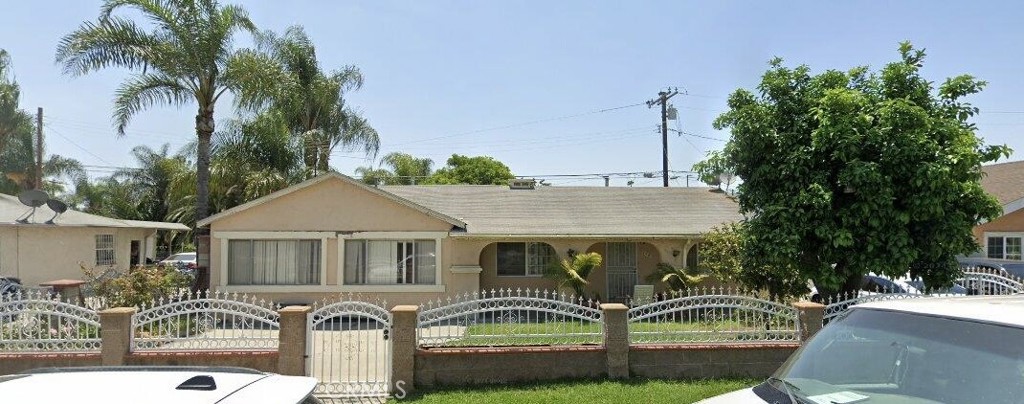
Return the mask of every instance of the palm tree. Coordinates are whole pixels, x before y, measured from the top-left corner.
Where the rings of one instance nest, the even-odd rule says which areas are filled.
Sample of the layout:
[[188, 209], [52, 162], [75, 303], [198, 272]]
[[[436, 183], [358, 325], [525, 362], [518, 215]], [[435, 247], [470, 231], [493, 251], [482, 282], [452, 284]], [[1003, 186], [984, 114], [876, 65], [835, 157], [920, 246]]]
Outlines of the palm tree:
[[679, 268], [667, 263], [658, 263], [655, 272], [650, 275], [645, 279], [649, 282], [663, 282], [673, 291], [683, 291], [698, 284], [708, 277], [706, 274], [697, 273], [697, 268]]
[[356, 66], [345, 66], [341, 69], [328, 74], [323, 71], [319, 64], [314, 45], [301, 26], [291, 26], [280, 36], [268, 31], [256, 36], [257, 49], [262, 53], [246, 53], [244, 58], [253, 58], [252, 64], [260, 64], [262, 59], [268, 57], [276, 63], [276, 72], [280, 75], [272, 82], [276, 84], [272, 91], [259, 91], [266, 83], [255, 80], [256, 92], [243, 87], [236, 101], [241, 109], [263, 114], [269, 113], [282, 120], [288, 131], [301, 140], [303, 163], [313, 176], [329, 171], [329, 157], [336, 147], [351, 148], [361, 146], [367, 155], [375, 155], [379, 148], [379, 135], [358, 112], [345, 105], [344, 93], [357, 90], [363, 85], [363, 76]]
[[568, 288], [572, 289], [575, 296], [581, 299], [585, 297], [586, 287], [589, 283], [587, 280], [592, 271], [602, 264], [602, 257], [599, 253], [593, 252], [576, 254], [568, 259], [564, 259], [557, 263], [554, 263], [546, 269], [544, 276], [557, 282], [559, 289]]
[[[85, 22], [61, 40], [56, 53], [56, 61], [62, 64], [65, 74], [76, 76], [111, 67], [125, 68], [135, 73], [116, 90], [113, 116], [118, 134], [123, 135], [126, 127], [137, 113], [157, 105], [180, 107], [194, 103], [198, 107], [195, 123], [197, 139], [197, 162], [195, 218], [206, 218], [209, 209], [210, 144], [215, 128], [214, 114], [217, 101], [229, 90], [238, 89], [244, 81], [249, 91], [258, 92], [261, 86], [253, 83], [268, 81], [273, 72], [257, 58], [247, 58], [243, 64], [239, 55], [245, 52], [234, 51], [231, 44], [237, 31], [256, 33], [256, 28], [243, 8], [233, 5], [222, 5], [216, 0], [104, 0], [98, 20]], [[150, 30], [127, 16], [114, 15], [119, 10], [139, 13], [154, 27]]]
[[366, 167], [359, 167], [355, 170], [357, 175], [360, 175], [365, 183], [373, 185], [409, 185], [426, 180], [432, 173], [433, 160], [426, 158], [418, 158], [405, 153], [394, 152], [386, 155], [381, 159], [381, 163], [390, 167], [390, 169]]
[[28, 130], [18, 131], [9, 137], [6, 148], [0, 151], [0, 192], [14, 194], [24, 190], [38, 188], [58, 197], [63, 197], [68, 190], [68, 186], [76, 184], [86, 179], [86, 173], [81, 163], [74, 159], [56, 155], [50, 155], [43, 160], [42, 171], [42, 181], [37, 180], [36, 176], [35, 143], [31, 124]]
[[31, 115], [19, 107], [20, 89], [11, 72], [11, 60], [8, 53], [0, 48], [0, 156], [4, 156], [5, 148], [12, 138], [19, 134], [31, 133], [33, 128]]

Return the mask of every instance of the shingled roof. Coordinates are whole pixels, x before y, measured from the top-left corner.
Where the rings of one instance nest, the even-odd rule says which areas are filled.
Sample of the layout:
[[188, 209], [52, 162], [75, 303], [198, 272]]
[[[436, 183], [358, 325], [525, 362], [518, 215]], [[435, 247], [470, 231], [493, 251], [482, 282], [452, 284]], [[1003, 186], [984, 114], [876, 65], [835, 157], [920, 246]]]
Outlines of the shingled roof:
[[982, 187], [989, 193], [996, 197], [1000, 203], [1005, 206], [1024, 197], [1024, 161], [1015, 161], [984, 166], [981, 168], [985, 174], [981, 181]]
[[741, 219], [736, 202], [725, 194], [712, 188], [594, 187], [539, 187], [535, 189], [511, 189], [507, 186], [441, 185], [427, 186], [381, 186], [380, 189], [425, 207], [465, 221], [467, 235], [505, 236], [667, 236], [696, 235], [708, 231], [711, 227]]
[[55, 212], [45, 205], [37, 208], [31, 224], [23, 224], [15, 222], [16, 219], [26, 215], [31, 209], [20, 202], [17, 197], [0, 193], [0, 226], [90, 227], [125, 228], [138, 228], [186, 231], [190, 228], [180, 223], [153, 222], [115, 219], [77, 211], [69, 209], [54, 220], [54, 224], [43, 224], [53, 216]]

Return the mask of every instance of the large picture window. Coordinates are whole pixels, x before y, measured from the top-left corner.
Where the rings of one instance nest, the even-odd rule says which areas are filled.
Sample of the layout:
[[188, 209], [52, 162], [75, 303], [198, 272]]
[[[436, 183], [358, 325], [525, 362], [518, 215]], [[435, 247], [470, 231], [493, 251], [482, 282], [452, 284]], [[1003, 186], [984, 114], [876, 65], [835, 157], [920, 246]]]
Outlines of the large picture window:
[[115, 265], [116, 261], [115, 238], [113, 234], [100, 234], [95, 236], [95, 264], [98, 266], [104, 266]]
[[321, 240], [287, 239], [289, 240], [228, 240], [228, 249], [229, 285], [319, 285], [321, 281]]
[[987, 254], [988, 258], [1015, 260], [1022, 260], [1022, 236], [991, 236], [987, 238]]
[[557, 260], [557, 254], [553, 247], [545, 243], [535, 242], [504, 242], [497, 244], [497, 275], [502, 276], [542, 276], [546, 268], [553, 262]]
[[344, 283], [348, 285], [393, 285], [408, 284], [431, 285], [435, 284], [437, 267], [436, 244], [435, 240], [345, 240]]

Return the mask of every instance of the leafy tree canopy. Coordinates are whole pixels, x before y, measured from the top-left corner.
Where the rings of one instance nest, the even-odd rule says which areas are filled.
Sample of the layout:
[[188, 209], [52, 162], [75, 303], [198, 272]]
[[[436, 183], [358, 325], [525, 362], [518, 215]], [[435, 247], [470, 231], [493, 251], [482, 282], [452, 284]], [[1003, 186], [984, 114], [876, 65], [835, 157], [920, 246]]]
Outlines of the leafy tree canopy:
[[807, 66], [788, 68], [776, 57], [762, 78], [756, 94], [740, 88], [728, 98], [729, 110], [716, 119], [715, 128], [731, 130], [731, 138], [722, 152], [711, 157], [724, 159], [724, 166], [744, 180], [738, 187], [739, 208], [745, 216], [742, 262], [747, 271], [769, 271], [773, 268], [795, 268], [799, 275], [794, 282], [809, 278], [824, 293], [855, 289], [863, 274], [873, 272], [889, 276], [911, 275], [935, 286], [951, 283], [958, 271], [955, 256], [979, 249], [970, 229], [982, 219], [992, 220], [1001, 214], [1001, 205], [980, 187], [981, 165], [1011, 154], [1008, 146], [983, 144], [970, 120], [979, 110], [963, 99], [981, 90], [986, 83], [967, 75], [949, 78], [936, 88], [921, 74], [925, 53], [906, 42], [899, 46], [900, 59], [875, 72], [861, 66], [847, 71], [829, 70], [813, 76]]
[[482, 156], [470, 157], [457, 154], [453, 154], [447, 161], [447, 165], [434, 173], [429, 180], [429, 183], [438, 184], [463, 184], [486, 185], [506, 185], [513, 175], [509, 167], [489, 156]]

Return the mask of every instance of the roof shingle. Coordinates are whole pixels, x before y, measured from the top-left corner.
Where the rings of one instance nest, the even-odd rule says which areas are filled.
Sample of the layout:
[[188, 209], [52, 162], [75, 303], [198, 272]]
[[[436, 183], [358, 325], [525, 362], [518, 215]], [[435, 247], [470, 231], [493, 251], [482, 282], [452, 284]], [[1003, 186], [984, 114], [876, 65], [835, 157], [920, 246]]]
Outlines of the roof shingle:
[[511, 189], [505, 186], [445, 185], [425, 186], [380, 186], [382, 190], [466, 222], [468, 235], [480, 235], [615, 236], [660, 236], [697, 235], [723, 223], [741, 219], [736, 202], [726, 195], [711, 188], [539, 187], [535, 189]]

